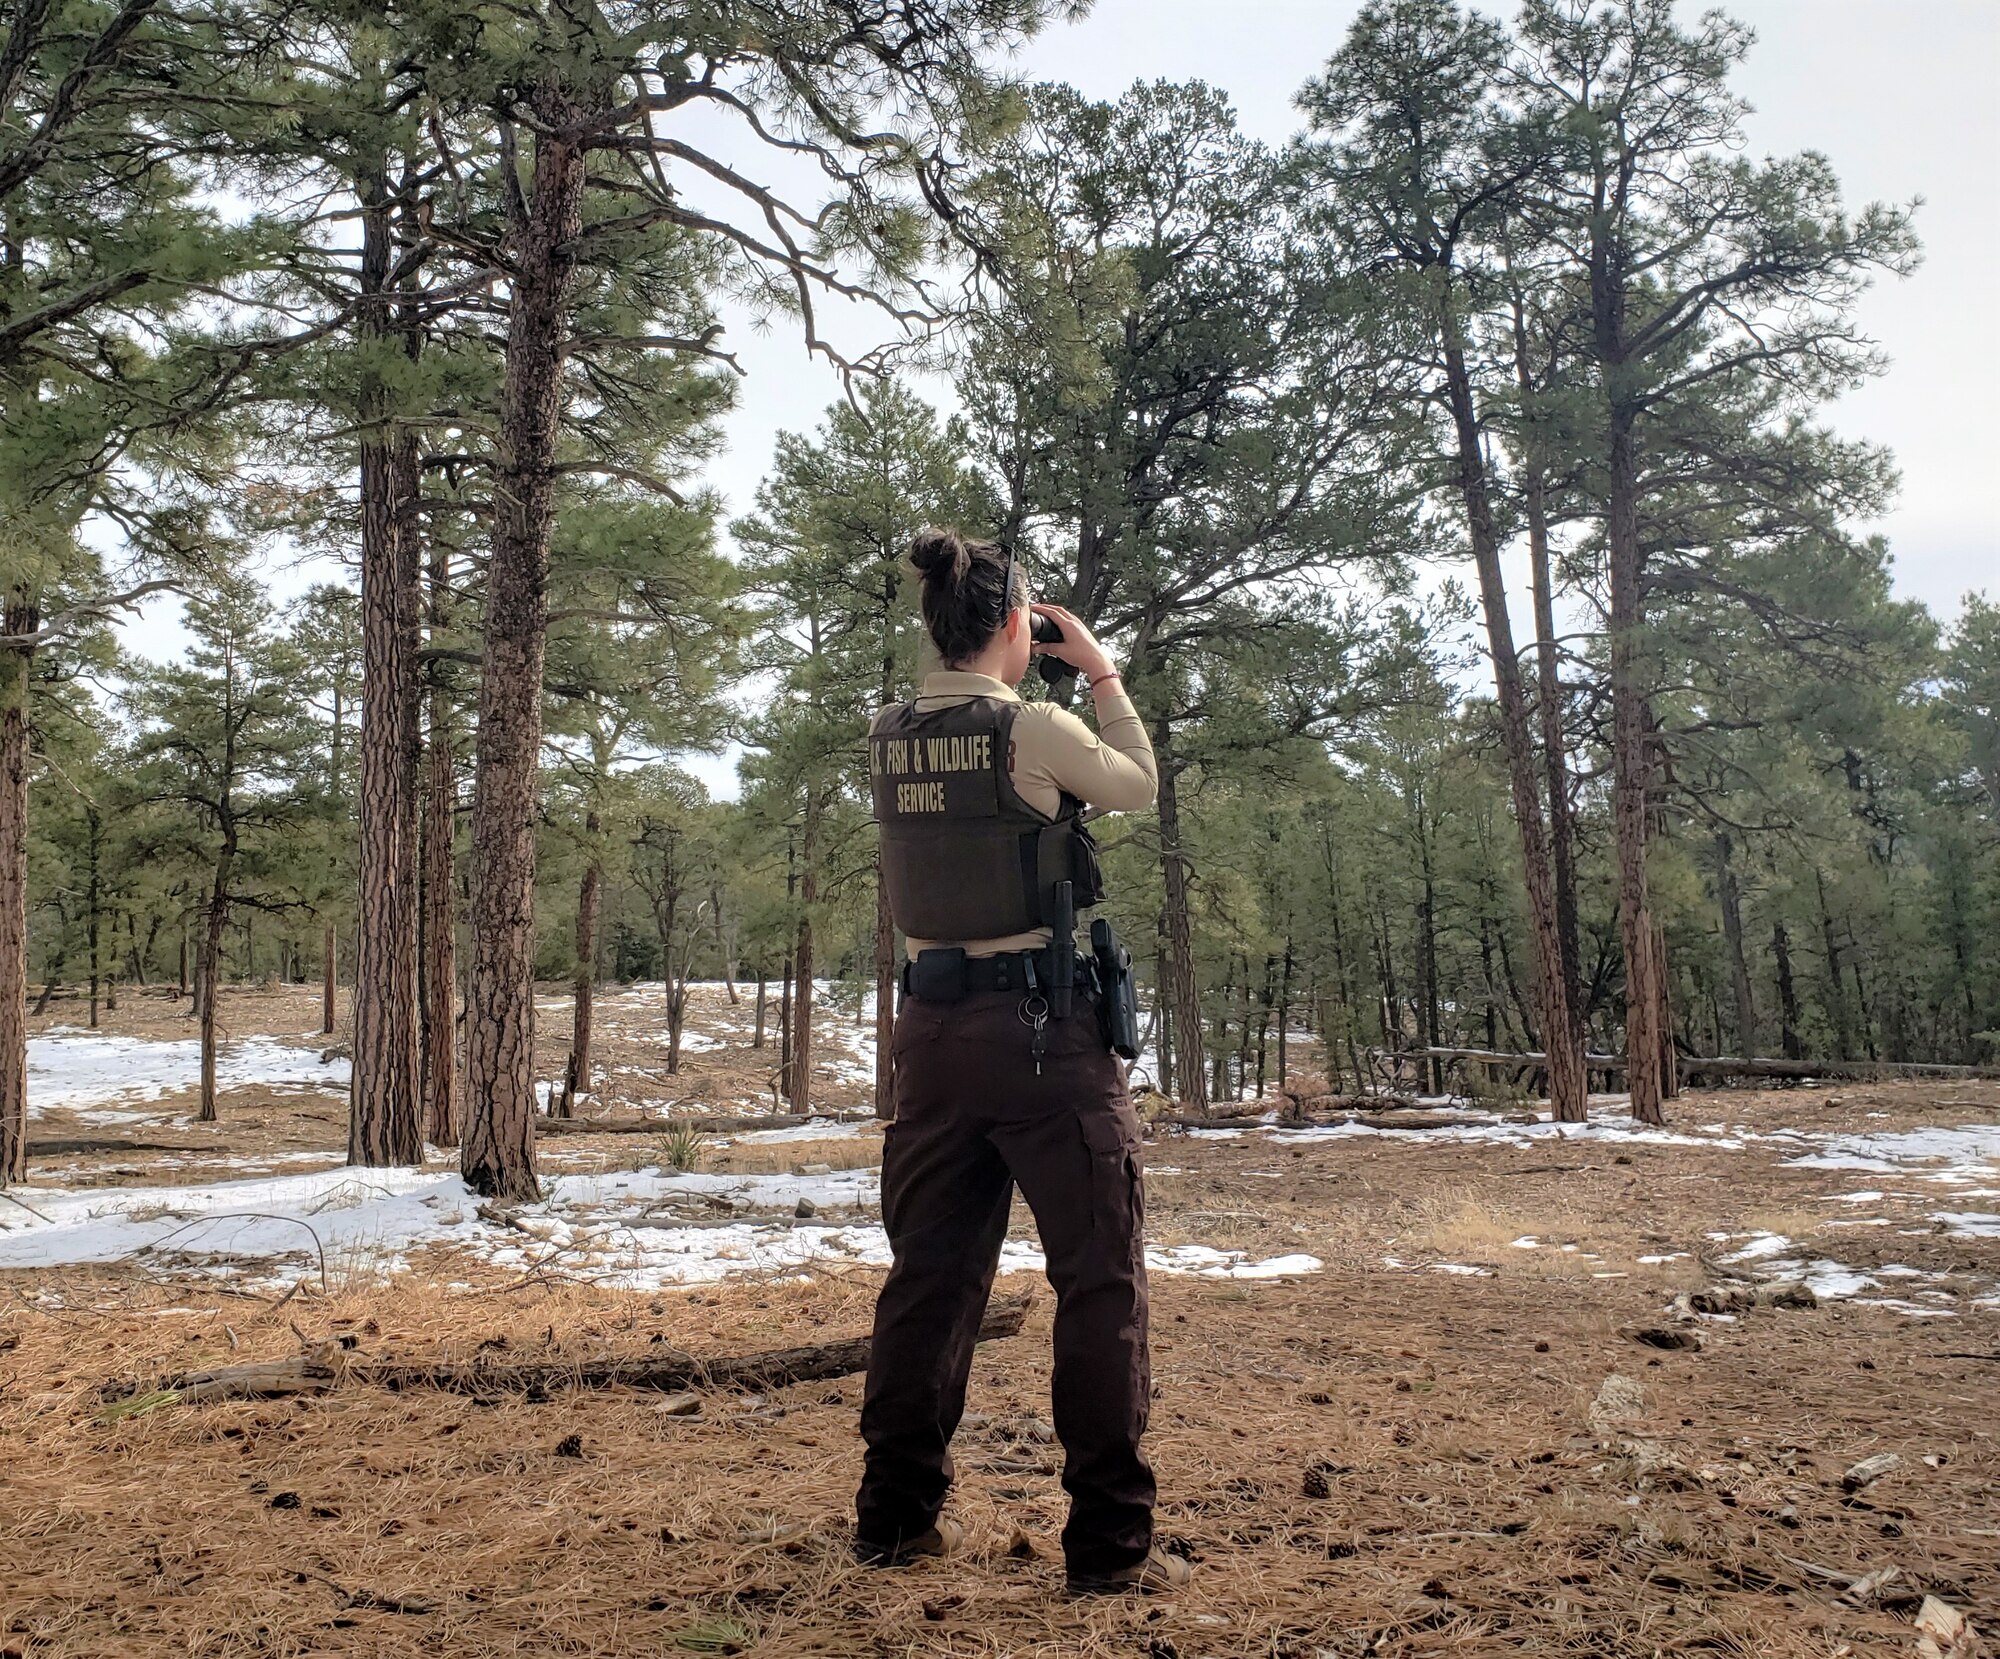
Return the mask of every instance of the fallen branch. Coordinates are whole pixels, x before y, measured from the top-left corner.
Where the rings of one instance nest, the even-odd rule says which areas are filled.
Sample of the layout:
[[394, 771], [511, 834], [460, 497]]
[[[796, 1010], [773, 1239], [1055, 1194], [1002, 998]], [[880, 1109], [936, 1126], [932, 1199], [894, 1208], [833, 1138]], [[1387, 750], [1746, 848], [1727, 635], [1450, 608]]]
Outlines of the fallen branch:
[[[1960, 1065], [1843, 1060], [1817, 1060], [1782, 1058], [1678, 1055], [1675, 1062], [1682, 1076], [1745, 1077], [1797, 1080], [1832, 1079], [1851, 1081], [1881, 1081], [1909, 1078], [2000, 1079], [2000, 1070]], [[1512, 1052], [1469, 1048], [1434, 1047], [1421, 1051], [1431, 1057], [1496, 1068], [1539, 1068], [1547, 1062], [1543, 1051]], [[1591, 1071], [1624, 1072], [1626, 1063], [1622, 1055], [1592, 1053], [1585, 1056], [1586, 1067]]]
[[[549, 1392], [569, 1388], [623, 1387], [673, 1392], [699, 1387], [763, 1392], [790, 1384], [856, 1374], [867, 1368], [872, 1339], [864, 1336], [807, 1346], [704, 1359], [675, 1351], [567, 1362], [461, 1364], [407, 1361], [355, 1361], [326, 1346], [287, 1360], [195, 1371], [164, 1384], [162, 1390], [183, 1404], [324, 1392], [344, 1382], [391, 1389], [429, 1388], [474, 1395]], [[1031, 1296], [1001, 1298], [990, 1303], [976, 1337], [981, 1342], [1011, 1337], [1020, 1333]]]
[[580, 1118], [536, 1117], [536, 1132], [544, 1134], [666, 1134], [678, 1130], [692, 1130], [706, 1134], [739, 1134], [817, 1124], [840, 1125], [876, 1121], [873, 1113], [850, 1112], [807, 1115], [778, 1115], [757, 1117], [687, 1116], [664, 1118]]

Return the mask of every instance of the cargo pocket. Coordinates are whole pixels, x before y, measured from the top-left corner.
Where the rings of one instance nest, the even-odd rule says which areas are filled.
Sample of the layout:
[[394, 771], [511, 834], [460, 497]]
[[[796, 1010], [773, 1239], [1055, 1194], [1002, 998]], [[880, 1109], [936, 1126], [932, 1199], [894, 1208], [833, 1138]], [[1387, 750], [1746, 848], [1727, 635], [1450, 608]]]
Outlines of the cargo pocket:
[[1079, 1113], [1079, 1123], [1090, 1154], [1092, 1227], [1095, 1233], [1127, 1236], [1134, 1256], [1139, 1251], [1142, 1210], [1137, 1121], [1125, 1112], [1097, 1102]]

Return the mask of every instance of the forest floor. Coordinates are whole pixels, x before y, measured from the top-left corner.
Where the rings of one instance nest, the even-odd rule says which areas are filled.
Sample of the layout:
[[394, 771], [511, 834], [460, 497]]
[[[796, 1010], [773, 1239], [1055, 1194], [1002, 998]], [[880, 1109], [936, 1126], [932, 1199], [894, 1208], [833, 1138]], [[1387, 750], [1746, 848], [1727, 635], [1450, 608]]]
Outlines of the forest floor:
[[[483, 1218], [441, 1156], [423, 1171], [344, 1173], [343, 1063], [321, 1058], [311, 995], [243, 991], [228, 999], [220, 1123], [193, 1122], [185, 1019], [165, 1002], [128, 997], [94, 1034], [63, 1004], [37, 1024], [30, 1178], [0, 1213], [0, 1655], [662, 1655], [666, 1653], [1316, 1659], [1321, 1655], [1917, 1655], [1920, 1598], [1948, 1601], [1993, 1641], [2000, 1606], [2000, 1085], [1904, 1084], [1685, 1094], [1667, 1132], [1632, 1129], [1611, 1100], [1580, 1130], [1471, 1106], [1386, 1133], [1360, 1124], [1161, 1133], [1147, 1149], [1161, 1532], [1198, 1561], [1193, 1588], [1165, 1603], [1072, 1603], [1061, 1595], [1059, 1451], [1046, 1439], [1049, 1297], [1026, 1215], [1017, 1214], [1003, 1289], [1039, 1287], [1024, 1333], [980, 1348], [952, 1508], [970, 1534], [964, 1557], [887, 1574], [854, 1566], [846, 1548], [860, 1379], [802, 1384], [759, 1397], [712, 1391], [685, 1417], [638, 1390], [568, 1390], [490, 1397], [348, 1385], [298, 1400], [107, 1410], [107, 1391], [346, 1338], [359, 1359], [581, 1358], [656, 1348], [725, 1355], [864, 1332], [882, 1261], [872, 1124], [817, 1126], [712, 1140], [693, 1175], [666, 1170], [649, 1135], [545, 1137], [546, 1202]], [[769, 1097], [743, 1006], [698, 988], [683, 1075], [662, 1073], [657, 991], [605, 997], [606, 1106], [736, 1112]], [[1810, 1284], [1817, 1304], [1675, 1320], [1676, 1293], [1729, 1277]], [[864, 1105], [865, 1037], [851, 1016], [827, 1043], [824, 1106]], [[556, 1075], [567, 1027], [548, 989], [541, 1075]], [[1900, 1463], [1854, 1492], [1843, 1473], [1883, 1452]], [[1649, 1329], [1700, 1345], [1659, 1349], [1634, 1338]]]

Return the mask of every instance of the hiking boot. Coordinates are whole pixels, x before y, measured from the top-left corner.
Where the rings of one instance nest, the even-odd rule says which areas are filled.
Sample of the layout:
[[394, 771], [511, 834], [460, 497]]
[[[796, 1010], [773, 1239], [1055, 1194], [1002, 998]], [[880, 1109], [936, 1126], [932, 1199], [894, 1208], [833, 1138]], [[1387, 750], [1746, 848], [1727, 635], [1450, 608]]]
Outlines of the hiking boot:
[[1078, 1596], [1161, 1593], [1185, 1588], [1191, 1580], [1191, 1565], [1183, 1558], [1155, 1547], [1143, 1558], [1127, 1566], [1094, 1573], [1070, 1572], [1067, 1582], [1069, 1593]]
[[868, 1540], [857, 1535], [854, 1544], [857, 1559], [863, 1564], [876, 1567], [901, 1567], [921, 1559], [949, 1557], [962, 1547], [964, 1533], [959, 1523], [940, 1517], [927, 1532], [889, 1543]]

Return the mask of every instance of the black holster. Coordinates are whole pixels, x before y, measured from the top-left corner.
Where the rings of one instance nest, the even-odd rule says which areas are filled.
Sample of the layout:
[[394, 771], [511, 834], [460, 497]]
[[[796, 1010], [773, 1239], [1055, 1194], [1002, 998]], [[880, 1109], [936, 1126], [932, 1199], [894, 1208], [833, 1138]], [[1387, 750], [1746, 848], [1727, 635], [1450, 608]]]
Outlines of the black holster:
[[1129, 1061], [1138, 1056], [1139, 1031], [1136, 992], [1130, 954], [1120, 943], [1109, 919], [1097, 918], [1091, 925], [1092, 954], [1097, 968], [1099, 1020], [1108, 1049]]

